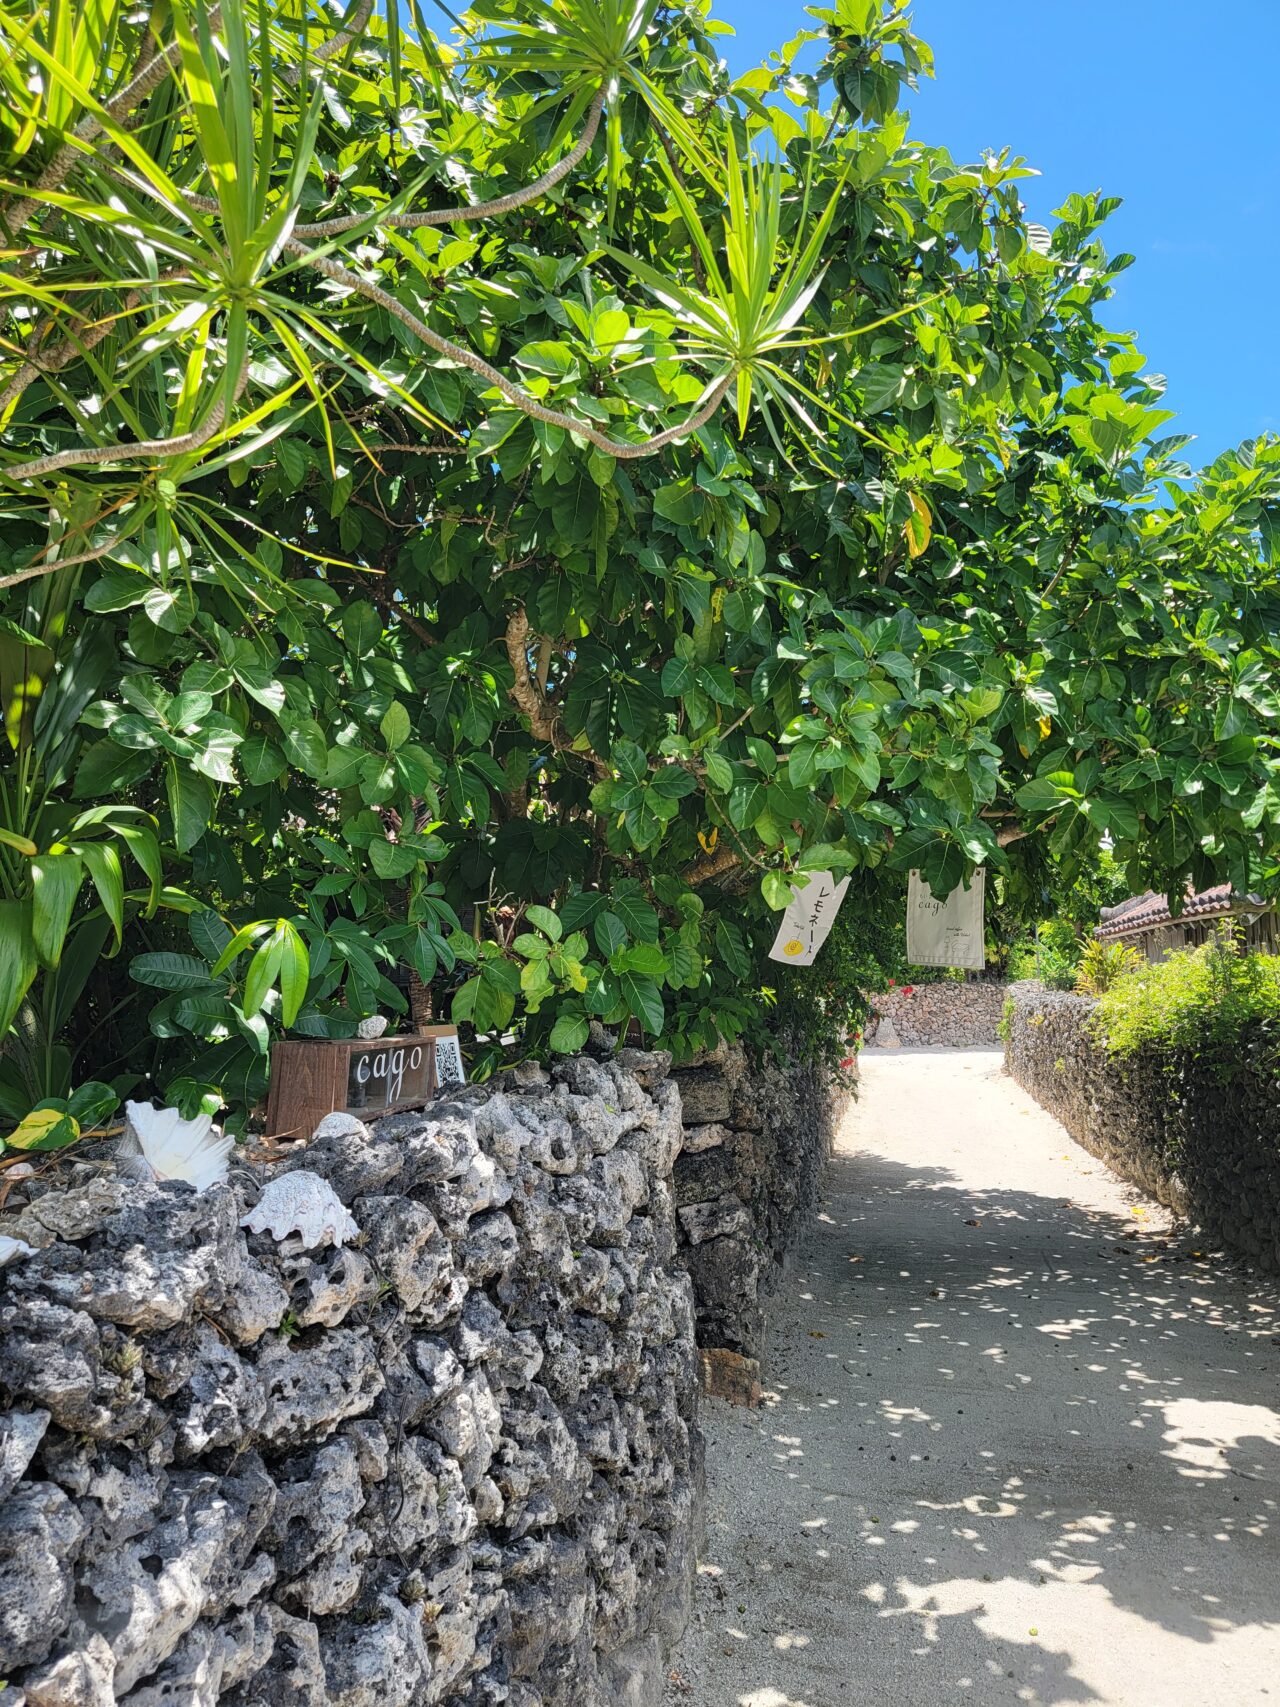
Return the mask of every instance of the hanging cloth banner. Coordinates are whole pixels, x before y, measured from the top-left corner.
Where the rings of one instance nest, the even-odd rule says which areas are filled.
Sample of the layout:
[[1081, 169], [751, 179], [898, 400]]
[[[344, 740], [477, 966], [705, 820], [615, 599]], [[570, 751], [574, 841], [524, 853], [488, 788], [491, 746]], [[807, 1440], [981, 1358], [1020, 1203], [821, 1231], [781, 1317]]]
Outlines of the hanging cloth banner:
[[906, 932], [908, 961], [915, 965], [982, 970], [985, 963], [984, 912], [985, 870], [976, 870], [970, 888], [957, 887], [945, 900], [937, 900], [916, 869], [910, 872]]
[[811, 965], [827, 938], [850, 881], [848, 875], [837, 885], [831, 871], [809, 872], [809, 882], [802, 888], [792, 885], [792, 899], [784, 912], [777, 935], [770, 951], [770, 959], [801, 966]]

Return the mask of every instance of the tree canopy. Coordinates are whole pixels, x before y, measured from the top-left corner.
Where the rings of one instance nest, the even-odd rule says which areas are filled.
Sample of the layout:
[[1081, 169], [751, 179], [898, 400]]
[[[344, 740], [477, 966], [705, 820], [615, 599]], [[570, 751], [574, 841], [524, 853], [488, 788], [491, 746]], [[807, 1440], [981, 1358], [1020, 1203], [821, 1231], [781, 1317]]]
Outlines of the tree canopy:
[[[1106, 837], [1132, 886], [1276, 889], [1280, 444], [1250, 443], [1194, 478], [1134, 338], [1100, 319], [1127, 256], [1108, 256], [1100, 233], [1114, 200], [1074, 194], [1046, 227], [1028, 223], [1018, 190], [1030, 168], [1008, 153], [969, 165], [916, 138], [904, 102], [932, 58], [899, 8], [841, 0], [754, 72], [730, 76], [708, 0], [482, 0], [446, 34], [411, 1], [336, 13], [295, 0], [178, 0], [149, 12], [108, 1], [12, 0], [3, 8], [0, 674], [7, 738], [0, 780], [0, 1022], [17, 1022], [0, 1076], [7, 1113], [68, 1094], [87, 1071], [119, 1084], [131, 1015], [146, 1010], [159, 1083], [182, 1102], [245, 1108], [261, 1091], [272, 1029], [339, 1035], [365, 1013], [404, 1008], [403, 968], [499, 1053], [511, 1025], [523, 1051], [580, 1048], [593, 1018], [691, 1049], [755, 1024], [768, 997], [761, 957], [796, 880], [824, 868], [890, 885], [914, 867], [943, 895], [983, 866], [1015, 886], [1050, 861], [1068, 885]], [[825, 56], [812, 74], [795, 57], [816, 36]]]

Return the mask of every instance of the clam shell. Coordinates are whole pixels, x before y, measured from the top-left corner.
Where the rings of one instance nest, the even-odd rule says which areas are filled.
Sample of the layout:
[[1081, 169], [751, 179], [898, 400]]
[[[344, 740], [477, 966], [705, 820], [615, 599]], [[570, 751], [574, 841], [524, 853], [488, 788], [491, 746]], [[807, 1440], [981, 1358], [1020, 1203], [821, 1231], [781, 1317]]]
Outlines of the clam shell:
[[359, 1236], [360, 1229], [327, 1181], [310, 1170], [299, 1169], [278, 1176], [267, 1184], [257, 1205], [242, 1218], [240, 1224], [253, 1232], [268, 1232], [278, 1243], [295, 1235], [300, 1237], [304, 1248], [310, 1249], [329, 1244], [341, 1246]]

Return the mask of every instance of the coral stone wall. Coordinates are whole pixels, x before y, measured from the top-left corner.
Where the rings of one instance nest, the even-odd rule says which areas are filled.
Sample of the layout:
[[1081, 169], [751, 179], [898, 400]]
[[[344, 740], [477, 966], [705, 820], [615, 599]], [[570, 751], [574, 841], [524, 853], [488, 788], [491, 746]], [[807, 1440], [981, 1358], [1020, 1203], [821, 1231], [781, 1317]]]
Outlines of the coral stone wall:
[[1012, 986], [1005, 1062], [1012, 1077], [1062, 1122], [1078, 1142], [1160, 1201], [1192, 1219], [1228, 1249], [1271, 1271], [1280, 1271], [1280, 1093], [1268, 1041], [1259, 1035], [1242, 1034], [1228, 1061], [1157, 1051], [1117, 1060], [1092, 1041], [1085, 1026], [1094, 1005], [1091, 1000], [1026, 984]]
[[[0, 1231], [39, 1248], [0, 1271], [0, 1670], [7, 1707], [416, 1707], [439, 1703], [489, 1707], [638, 1707], [660, 1700], [662, 1653], [686, 1618], [700, 1469], [694, 1411], [697, 1375], [690, 1282], [679, 1263], [672, 1167], [682, 1141], [680, 1102], [667, 1057], [627, 1051], [616, 1061], [576, 1060], [465, 1092], [428, 1112], [388, 1116], [369, 1132], [340, 1116], [332, 1132], [266, 1170], [237, 1165], [229, 1183], [207, 1190], [123, 1181], [108, 1162], [71, 1161], [10, 1191]], [[240, 1228], [267, 1175], [299, 1166], [323, 1175], [353, 1214], [361, 1235], [347, 1248], [309, 1249]]]
[[684, 1143], [674, 1171], [681, 1246], [695, 1289], [698, 1343], [707, 1353], [722, 1350], [754, 1364], [746, 1379], [758, 1379], [767, 1295], [776, 1284], [786, 1255], [815, 1203], [842, 1100], [817, 1066], [778, 1060], [770, 1053], [753, 1063], [740, 1047], [723, 1046], [675, 1070], [683, 1105]]
[[999, 1026], [1007, 987], [1001, 984], [987, 981], [964, 982], [945, 980], [933, 983], [907, 984], [869, 997], [873, 1014], [866, 1027], [867, 1044], [885, 1047], [917, 1047], [934, 1046], [971, 1047], [995, 1046], [999, 1040]]

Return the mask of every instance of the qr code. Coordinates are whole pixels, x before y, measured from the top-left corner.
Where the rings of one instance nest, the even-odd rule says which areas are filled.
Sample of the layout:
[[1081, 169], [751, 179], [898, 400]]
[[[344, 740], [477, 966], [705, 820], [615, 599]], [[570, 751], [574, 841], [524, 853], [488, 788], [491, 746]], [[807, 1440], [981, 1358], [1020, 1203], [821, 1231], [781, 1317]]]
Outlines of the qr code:
[[437, 1037], [435, 1056], [437, 1080], [441, 1088], [453, 1084], [466, 1084], [466, 1079], [459, 1039], [455, 1036]]

